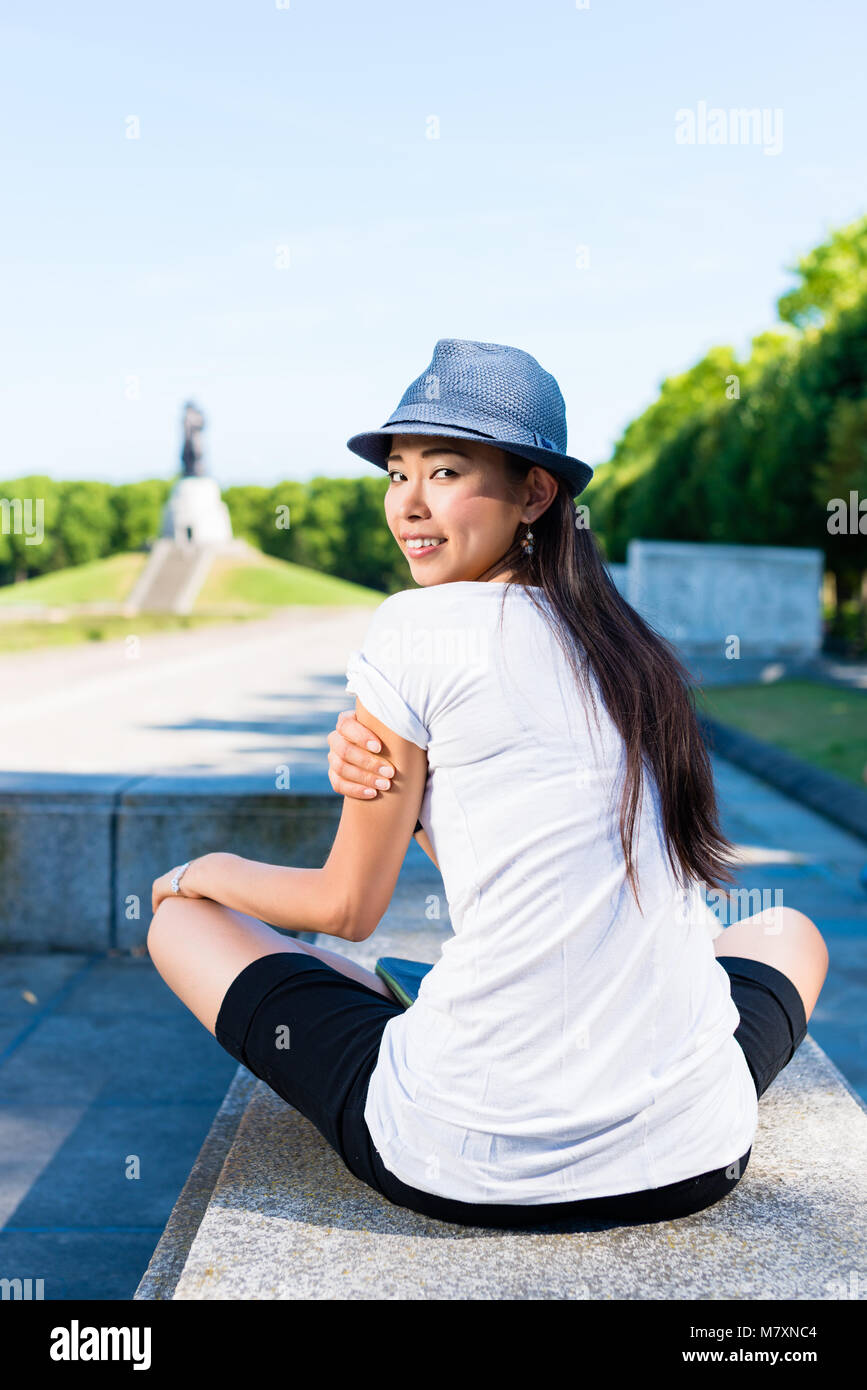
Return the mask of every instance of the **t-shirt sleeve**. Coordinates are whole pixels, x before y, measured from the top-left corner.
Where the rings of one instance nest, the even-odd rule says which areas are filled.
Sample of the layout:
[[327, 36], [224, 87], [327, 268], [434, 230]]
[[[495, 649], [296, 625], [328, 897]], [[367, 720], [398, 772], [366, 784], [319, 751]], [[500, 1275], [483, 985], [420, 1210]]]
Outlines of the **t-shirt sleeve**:
[[404, 634], [405, 617], [400, 618], [400, 607], [391, 601], [399, 596], [393, 594], [375, 611], [361, 649], [350, 652], [346, 668], [346, 693], [354, 693], [372, 714], [396, 734], [424, 749], [428, 748], [430, 736], [424, 720], [428, 699], [425, 664], [405, 659], [406, 640]]

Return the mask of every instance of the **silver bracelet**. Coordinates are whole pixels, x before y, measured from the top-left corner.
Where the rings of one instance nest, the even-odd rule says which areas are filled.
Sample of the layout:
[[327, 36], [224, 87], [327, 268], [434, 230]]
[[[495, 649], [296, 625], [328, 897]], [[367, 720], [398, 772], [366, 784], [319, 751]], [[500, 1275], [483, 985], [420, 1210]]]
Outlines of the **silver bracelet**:
[[179, 883], [182, 876], [192, 861], [188, 861], [183, 865], [181, 866], [171, 881], [172, 892], [176, 895], [180, 895]]

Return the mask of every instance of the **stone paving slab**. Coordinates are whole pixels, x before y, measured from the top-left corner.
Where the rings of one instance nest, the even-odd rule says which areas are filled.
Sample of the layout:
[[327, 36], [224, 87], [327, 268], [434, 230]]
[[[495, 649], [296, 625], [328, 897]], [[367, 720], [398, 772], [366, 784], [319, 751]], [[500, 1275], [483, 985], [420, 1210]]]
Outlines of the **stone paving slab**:
[[[0, 955], [0, 1272], [7, 1276], [44, 1278], [45, 1299], [131, 1299], [237, 1066], [161, 980], [149, 958], [60, 953]], [[137, 1180], [130, 1179], [127, 1158], [133, 1153], [141, 1164]], [[188, 1085], [178, 1085], [182, 1073], [188, 1076]]]
[[186, 1259], [220, 1175], [220, 1171], [251, 1096], [260, 1083], [245, 1067], [239, 1066], [190, 1174], [179, 1196], [168, 1222], [135, 1295], [137, 1299], [166, 1300], [172, 1298]]

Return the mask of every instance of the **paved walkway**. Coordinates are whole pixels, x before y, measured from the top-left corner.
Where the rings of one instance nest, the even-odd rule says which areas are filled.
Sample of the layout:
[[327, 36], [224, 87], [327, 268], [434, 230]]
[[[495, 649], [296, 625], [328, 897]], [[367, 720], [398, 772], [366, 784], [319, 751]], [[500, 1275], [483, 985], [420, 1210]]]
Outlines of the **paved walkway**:
[[715, 782], [722, 809], [723, 828], [749, 860], [737, 872], [741, 887], [766, 893], [768, 898], [743, 907], [742, 917], [774, 901], [801, 910], [815, 921], [827, 941], [830, 959], [825, 985], [809, 1024], [810, 1033], [848, 1079], [853, 1088], [867, 1101], [867, 895], [859, 884], [859, 876], [867, 860], [867, 845], [813, 812], [734, 766], [714, 757]]
[[42, 771], [80, 773], [268, 773], [291, 756], [293, 774], [322, 768], [320, 752], [341, 708], [354, 708], [354, 696], [344, 698], [346, 657], [363, 642], [372, 609], [307, 607], [281, 611], [269, 618], [143, 636], [136, 646], [134, 618], [126, 640], [4, 655], [0, 713], [0, 767], [5, 771]]
[[[373, 607], [283, 609], [269, 618], [143, 636], [136, 640], [133, 618], [129, 636], [122, 641], [53, 648], [4, 655], [0, 711], [0, 770], [148, 774], [180, 772], [268, 773], [291, 755], [293, 768], [314, 786], [321, 769], [319, 754], [338, 710], [355, 706], [351, 694], [341, 703], [347, 655], [363, 641]], [[867, 662], [846, 663], [819, 657], [805, 674], [811, 678], [867, 691]], [[704, 661], [704, 681], [731, 683], [733, 663]]]

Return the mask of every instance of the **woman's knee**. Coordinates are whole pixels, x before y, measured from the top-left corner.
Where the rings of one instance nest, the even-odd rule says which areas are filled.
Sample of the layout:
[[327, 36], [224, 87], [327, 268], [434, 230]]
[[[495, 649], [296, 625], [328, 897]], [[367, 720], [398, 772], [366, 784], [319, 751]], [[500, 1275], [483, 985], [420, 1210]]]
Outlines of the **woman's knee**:
[[147, 948], [153, 964], [165, 979], [166, 969], [191, 959], [200, 958], [205, 944], [215, 947], [221, 934], [217, 928], [222, 924], [214, 910], [216, 905], [209, 900], [168, 897], [161, 902], [153, 915], [146, 937]]
[[797, 909], [783, 907], [781, 911], [782, 921], [780, 934], [804, 956], [808, 957], [826, 972], [829, 960], [827, 944], [815, 923], [804, 913]]
[[[714, 938], [714, 946], [718, 954], [736, 954], [734, 943], [761, 945], [767, 942], [767, 952], [774, 954], [776, 942], [784, 953], [793, 950], [810, 953], [827, 964], [828, 953], [825, 941], [812, 919], [798, 909], [775, 905], [732, 924]], [[763, 948], [757, 958], [764, 958], [766, 952]]]
[[829, 954], [826, 942], [816, 925], [806, 914], [795, 909], [782, 909], [785, 916], [781, 938], [780, 955], [777, 960], [771, 960], [794, 982], [804, 1004], [806, 1016], [810, 1019], [824, 984], [829, 964]]
[[826, 943], [815, 923], [804, 913], [797, 909], [777, 906], [735, 923], [717, 936], [713, 943], [716, 956], [740, 956], [761, 961], [781, 971], [794, 983], [802, 999], [808, 1020], [816, 1003], [827, 973], [829, 955]]
[[148, 930], [146, 941], [149, 953], [153, 960], [154, 950], [159, 948], [159, 944], [164, 935], [171, 929], [171, 924], [175, 916], [177, 900], [170, 898], [165, 898], [158, 906], [152, 917]]

